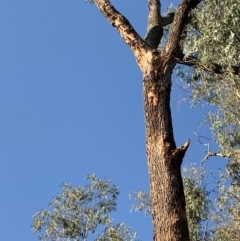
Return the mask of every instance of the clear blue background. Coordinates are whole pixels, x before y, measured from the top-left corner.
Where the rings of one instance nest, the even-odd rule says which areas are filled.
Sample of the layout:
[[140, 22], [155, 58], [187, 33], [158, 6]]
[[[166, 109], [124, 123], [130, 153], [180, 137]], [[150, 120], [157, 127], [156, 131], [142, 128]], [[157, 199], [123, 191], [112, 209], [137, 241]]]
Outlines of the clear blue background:
[[[145, 152], [145, 131], [142, 98], [142, 75], [130, 50], [124, 43], [118, 34], [100, 13], [94, 4], [86, 4], [80, 0], [0, 0], [0, 177], [0, 241], [23, 241], [37, 240], [30, 228], [33, 213], [47, 206], [48, 202], [59, 192], [58, 186], [64, 182], [79, 185], [86, 183], [86, 174], [95, 172], [98, 177], [106, 176], [113, 179], [120, 189], [118, 210], [114, 217], [115, 222], [124, 222], [138, 232], [141, 240], [152, 240], [151, 218], [140, 214], [130, 214], [128, 195], [131, 190], [148, 189], [148, 173]], [[193, 133], [195, 131], [209, 135], [206, 128], [197, 129], [202, 118], [204, 109], [197, 108], [190, 111], [189, 102], [178, 104], [180, 99], [187, 97], [189, 93], [183, 92], [174, 84], [173, 89], [172, 106], [175, 135], [177, 144], [182, 145], [189, 137], [193, 141], [187, 154], [185, 164], [189, 159], [199, 162], [204, 156], [203, 146], [198, 143]], [[127, 17], [143, 38], [146, 32], [147, 14], [147, 0], [113, 0], [115, 7]], [[169, 5], [169, 1], [162, 1], [162, 11]], [[214, 167], [214, 161], [205, 164]], [[180, 2], [174, 1], [175, 6]]]

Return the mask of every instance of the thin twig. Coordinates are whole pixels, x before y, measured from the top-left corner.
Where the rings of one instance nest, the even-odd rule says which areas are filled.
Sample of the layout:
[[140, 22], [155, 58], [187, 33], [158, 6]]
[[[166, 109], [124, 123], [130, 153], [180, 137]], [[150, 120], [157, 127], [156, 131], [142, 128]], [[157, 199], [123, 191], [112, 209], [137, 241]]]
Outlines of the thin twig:
[[203, 146], [207, 146], [207, 150], [205, 152], [207, 153], [205, 157], [203, 159], [200, 164], [201, 167], [207, 159], [208, 160], [211, 157], [216, 156], [224, 158], [229, 158], [229, 156], [227, 156], [221, 153], [216, 152], [212, 152], [210, 149], [210, 143], [204, 143], [200, 140], [200, 136], [201, 137], [208, 139], [207, 137], [201, 136], [197, 133], [195, 132], [193, 132], [197, 137], [200, 144], [205, 145]]
[[208, 228], [208, 227], [210, 220], [214, 214], [221, 212], [223, 210], [218, 210], [220, 211], [213, 211], [209, 216], [207, 220], [206, 224], [204, 228], [204, 239], [208, 241], [212, 241], [212, 239], [211, 239], [207, 236]]

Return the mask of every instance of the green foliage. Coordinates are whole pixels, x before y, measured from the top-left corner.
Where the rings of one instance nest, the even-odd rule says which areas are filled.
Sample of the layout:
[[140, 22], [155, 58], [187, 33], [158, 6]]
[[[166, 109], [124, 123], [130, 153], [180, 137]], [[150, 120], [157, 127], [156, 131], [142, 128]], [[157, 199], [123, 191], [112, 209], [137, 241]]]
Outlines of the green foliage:
[[[191, 165], [187, 168], [183, 168], [183, 176], [184, 190], [186, 198], [186, 207], [188, 222], [189, 229], [191, 241], [198, 241], [203, 240], [203, 222], [207, 220], [210, 206], [211, 202], [210, 203], [209, 197], [210, 193], [206, 189], [206, 185], [204, 180], [205, 176], [205, 172], [204, 172], [203, 168], [197, 168], [193, 166], [195, 165]], [[148, 191], [137, 191], [139, 192], [134, 192], [130, 194], [130, 198], [134, 199], [136, 203], [131, 206], [131, 210], [137, 212], [144, 211], [145, 215], [151, 215], [151, 204], [150, 195]]]
[[235, 73], [240, 64], [240, 30], [239, 26], [240, 4], [239, 0], [226, 0], [222, 1], [218, 0], [211, 1], [205, 0], [198, 9], [193, 12], [193, 23], [187, 27], [187, 36], [182, 43], [186, 56], [194, 56], [199, 60], [194, 67], [190, 71], [182, 68], [179, 73], [186, 79], [192, 89], [192, 98], [194, 102], [202, 103], [202, 101], [214, 107], [211, 111], [206, 114], [205, 122], [209, 123], [215, 141], [219, 146], [221, 154], [228, 157], [229, 161], [224, 172], [220, 176], [220, 180], [215, 187], [215, 201], [210, 210], [205, 228], [208, 239], [221, 241], [234, 240], [239, 240], [240, 234], [240, 148], [240, 75]]
[[239, 103], [240, 99], [240, 75], [235, 73], [240, 66], [240, 30], [239, 26], [240, 4], [239, 0], [226, 0], [222, 1], [218, 0], [204, 0], [198, 9], [194, 10], [192, 14], [193, 18], [192, 23], [188, 25], [186, 37], [182, 42], [186, 56], [196, 57], [198, 60], [195, 64], [194, 68], [188, 69], [180, 68], [178, 74], [188, 82], [192, 89], [192, 100], [199, 103], [203, 101], [215, 107], [214, 112], [213, 110], [206, 115], [206, 120], [209, 124], [214, 136], [215, 141], [218, 144], [223, 155], [229, 156], [231, 161], [228, 166], [229, 169], [233, 163], [235, 175], [231, 177], [236, 179], [236, 167], [239, 176], [240, 170], [240, 165], [239, 161], [240, 157], [240, 107]]
[[192, 57], [197, 59], [193, 67], [188, 67], [178, 66], [178, 76], [188, 83], [192, 91], [192, 96], [193, 103], [206, 103], [211, 106], [211, 110], [206, 114], [205, 123], [208, 123], [213, 134], [214, 141], [218, 144], [221, 154], [228, 157], [228, 161], [224, 174], [221, 173], [220, 180], [215, 187], [215, 201], [211, 207], [206, 227], [205, 227], [209, 240], [227, 241], [228, 240], [239, 240], [240, 234], [239, 228], [240, 224], [240, 137], [240, 74], [236, 74], [240, 66], [240, 30], [239, 26], [240, 8], [240, 2], [237, 0], [204, 0], [199, 7], [192, 12], [192, 21], [188, 26], [186, 30], [186, 35], [181, 44], [182, 44], [186, 57]]
[[136, 204], [132, 204], [130, 210], [132, 212], [138, 212], [143, 211], [145, 215], [150, 215], [152, 214], [151, 201], [150, 195], [149, 191], [145, 191], [141, 190], [139, 191], [131, 192], [129, 196], [130, 199], [134, 199], [135, 203]]
[[214, 209], [211, 211], [212, 215], [209, 215], [209, 219], [211, 220], [212, 224], [209, 228], [209, 234], [212, 240], [226, 241], [230, 240], [235, 241], [239, 240], [240, 234], [240, 186], [235, 183], [231, 181], [231, 178], [229, 178], [229, 174], [225, 172], [226, 173], [221, 173], [221, 180], [217, 186], [217, 191]]
[[[51, 210], [43, 210], [35, 214], [32, 227], [35, 231], [40, 240], [52, 240], [67, 241], [83, 240], [85, 241], [89, 239], [89, 233], [99, 233], [99, 227], [102, 226], [104, 231], [93, 240], [98, 241], [136, 241], [136, 233], [134, 232], [123, 223], [114, 225], [110, 216], [111, 212], [116, 210], [116, 203], [119, 192], [116, 186], [111, 184], [108, 179], [100, 180], [94, 175], [88, 175], [89, 184], [85, 186], [75, 187], [66, 183], [61, 186], [62, 192], [53, 199], [49, 206]], [[229, 175], [226, 173], [221, 174], [221, 181], [214, 187], [215, 193], [215, 202], [211, 202], [209, 198], [210, 194], [206, 189], [205, 179], [206, 175], [202, 167], [197, 168], [192, 164], [187, 168], [183, 168], [183, 178], [186, 201], [186, 207], [191, 241], [214, 240], [226, 241], [229, 240], [238, 241], [240, 233], [239, 227], [240, 223], [240, 203], [239, 186], [229, 182]], [[144, 211], [146, 215], [151, 215], [151, 202], [149, 192], [143, 191], [130, 193], [130, 197], [135, 199], [136, 203], [132, 206], [132, 210], [137, 211]]]
[[[137, 239], [135, 239], [137, 234], [130, 229], [131, 228], [126, 227], [124, 223], [122, 223], [111, 227], [107, 227], [102, 235], [97, 238], [96, 241], [133, 241]], [[139, 239], [138, 241], [140, 241]]]
[[[186, 198], [186, 205], [191, 241], [213, 240], [222, 241], [238, 241], [240, 236], [240, 103], [240, 74], [236, 75], [236, 70], [240, 65], [240, 29], [239, 25], [240, 11], [240, 0], [203, 0], [199, 6], [192, 13], [192, 19], [187, 27], [181, 43], [186, 57], [194, 58], [191, 67], [180, 66], [176, 68], [178, 77], [187, 83], [191, 90], [191, 97], [194, 105], [206, 103], [211, 106], [211, 111], [206, 114], [205, 122], [209, 124], [215, 141], [218, 145], [222, 155], [227, 156], [229, 160], [225, 171], [221, 173], [220, 180], [214, 185], [214, 192], [207, 192], [205, 180], [206, 174], [202, 167], [198, 168], [192, 166], [183, 169], [183, 179]], [[111, 212], [116, 210], [116, 201], [119, 193], [117, 187], [107, 180], [101, 180], [92, 175], [88, 175], [89, 185], [82, 187], [75, 187], [66, 184], [62, 184], [62, 191], [49, 205], [51, 211], [43, 210], [35, 214], [32, 227], [36, 232], [40, 240], [87, 240], [89, 233], [97, 232], [100, 225], [103, 229], [102, 233], [94, 241], [134, 241], [137, 234], [123, 224], [114, 225], [110, 216]], [[151, 215], [151, 200], [148, 192], [140, 191], [130, 194], [136, 202], [131, 209], [135, 211], [144, 211], [146, 215]], [[167, 42], [170, 25], [164, 27], [164, 35], [159, 49], [163, 50]], [[170, 6], [167, 12], [173, 11], [174, 7]], [[95, 3], [93, 0], [83, 0], [87, 2]]]
[[102, 235], [100, 235], [95, 239], [96, 241], [109, 240], [113, 237], [117, 238], [113, 240], [122, 240], [131, 241], [135, 240], [136, 234], [133, 232], [123, 224], [113, 225], [110, 215], [111, 212], [116, 210], [117, 206], [116, 201], [119, 194], [118, 188], [110, 182], [112, 181], [106, 179], [102, 180], [99, 179], [93, 174], [87, 177], [89, 184], [85, 186], [75, 187], [69, 184], [64, 184], [61, 186], [62, 192], [54, 198], [53, 201], [49, 203], [50, 210], [42, 210], [34, 215], [32, 227], [36, 233], [40, 240], [81, 240], [85, 241], [88, 239], [89, 233], [95, 233], [97, 229], [100, 225], [105, 229]]
[[[228, 173], [221, 173], [221, 181], [217, 182], [217, 178], [209, 175], [204, 170], [202, 166], [197, 168], [193, 164], [189, 164], [190, 166], [182, 168], [183, 176], [184, 190], [186, 199], [186, 210], [191, 241], [235, 241], [239, 240], [240, 234], [240, 186], [230, 182]], [[150, 196], [148, 191], [131, 192], [130, 198], [134, 199], [137, 203], [132, 205], [131, 209], [137, 212], [144, 211], [146, 215], [151, 215], [151, 205]], [[207, 184], [205, 180], [208, 177], [212, 177], [212, 182]], [[207, 190], [208, 184], [212, 189], [211, 191]]]
[[187, 213], [189, 230], [190, 234], [191, 241], [199, 241], [203, 239], [203, 222], [207, 220], [208, 216], [209, 208], [210, 204], [209, 195], [210, 194], [206, 189], [205, 177], [205, 173], [202, 167], [196, 168], [192, 164], [187, 168], [183, 168], [183, 177], [184, 189], [186, 201], [186, 209]]

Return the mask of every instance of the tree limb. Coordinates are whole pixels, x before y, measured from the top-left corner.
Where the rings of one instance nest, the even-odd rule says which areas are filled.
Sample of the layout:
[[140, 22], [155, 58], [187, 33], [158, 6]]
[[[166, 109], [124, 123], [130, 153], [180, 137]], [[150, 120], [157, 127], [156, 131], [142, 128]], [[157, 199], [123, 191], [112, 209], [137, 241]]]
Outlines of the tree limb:
[[126, 44], [131, 48], [135, 55], [144, 49], [150, 48], [149, 47], [146, 43], [139, 35], [132, 26], [126, 17], [124, 17], [121, 13], [116, 10], [109, 0], [93, 0], [93, 1], [96, 5], [100, 11], [108, 20], [112, 25], [119, 33], [123, 39]]
[[[211, 63], [211, 66], [212, 64], [213, 68], [211, 68], [201, 63], [199, 59], [195, 57], [191, 56], [185, 57], [182, 53], [177, 59], [177, 63], [191, 67], [198, 67], [203, 70], [210, 73], [219, 74], [223, 74], [223, 66], [220, 65], [215, 63]], [[236, 65], [231, 66], [232, 74], [237, 75], [239, 75], [240, 73], [240, 64], [236, 64]]]
[[[172, 157], [175, 159], [180, 159], [182, 160], [185, 154], [185, 153], [187, 150], [190, 144], [190, 139], [188, 139], [183, 145], [177, 148], [172, 151]], [[181, 162], [180, 164], [182, 164]], [[179, 158], [180, 157], [182, 158]]]
[[163, 35], [163, 29], [162, 27], [172, 23], [175, 13], [176, 12], [171, 12], [169, 13], [165, 16], [161, 17], [161, 2], [158, 0], [148, 0], [148, 7], [149, 9], [148, 18], [147, 35], [146, 33], [145, 41], [152, 47], [156, 49], [159, 45], [162, 37]]
[[161, 10], [161, 4], [159, 0], [148, 0], [148, 9], [149, 7], [148, 19], [147, 34], [145, 38], [145, 41], [152, 47], [156, 49], [157, 49], [158, 46], [161, 40], [163, 34], [162, 23], [162, 19], [160, 14]]
[[147, 31], [148, 31], [154, 27], [154, 26], [158, 25], [162, 26], [162, 21], [160, 13], [161, 11], [161, 4], [159, 0], [148, 0], [148, 9], [149, 7], [148, 22]]
[[183, 0], [182, 2], [177, 9], [174, 17], [169, 35], [169, 39], [166, 46], [166, 52], [168, 56], [173, 56], [178, 57], [181, 52], [181, 47], [179, 43], [183, 34], [184, 29], [186, 25], [189, 21], [190, 17], [189, 15], [191, 10], [195, 8], [202, 1], [200, 0]]
[[169, 12], [168, 14], [162, 17], [162, 27], [163, 27], [172, 23], [175, 15], [175, 12]]
[[[204, 143], [200, 140], [201, 139], [199, 138], [204, 136], [199, 136], [198, 133], [194, 132], [193, 132], [197, 137], [200, 144], [201, 144], [205, 146], [207, 146], [207, 151], [204, 151], [207, 153], [205, 157], [203, 159], [200, 164], [200, 166], [203, 166], [204, 162], [210, 158], [210, 157], [215, 156], [221, 157], [224, 158], [228, 158], [231, 156], [227, 156], [221, 153], [216, 152], [212, 152], [210, 149], [210, 143]], [[204, 138], [206, 138], [205, 136]]]

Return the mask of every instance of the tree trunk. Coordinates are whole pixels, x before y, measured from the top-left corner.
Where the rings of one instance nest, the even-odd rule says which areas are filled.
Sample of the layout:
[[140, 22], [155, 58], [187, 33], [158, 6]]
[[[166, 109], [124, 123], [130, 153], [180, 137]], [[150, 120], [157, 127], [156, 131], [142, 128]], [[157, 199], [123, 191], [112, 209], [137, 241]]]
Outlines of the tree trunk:
[[[184, 29], [191, 19], [190, 11], [196, 7], [202, 0], [183, 0], [174, 13], [172, 13], [166, 17], [161, 17], [161, 4], [160, 0], [148, 0], [148, 6], [149, 10], [148, 19], [147, 34], [144, 41], [124, 16], [116, 10], [109, 0], [93, 0], [101, 12], [109, 21], [113, 27], [117, 30], [124, 41], [131, 49], [135, 56], [139, 66], [143, 74], [144, 104], [146, 127], [146, 146], [148, 162], [150, 182], [150, 190], [152, 205], [152, 214], [154, 230], [154, 241], [189, 241], [189, 234], [186, 215], [184, 191], [181, 173], [181, 166], [183, 158], [190, 142], [189, 140], [182, 146], [177, 148], [174, 140], [172, 123], [170, 105], [171, 79], [172, 71], [177, 62], [183, 55], [182, 49], [179, 43], [184, 35]], [[172, 23], [165, 49], [161, 51], [157, 50], [163, 34], [163, 25]]]
[[143, 82], [144, 94], [144, 106], [146, 126], [146, 144], [148, 163], [150, 182], [150, 191], [152, 203], [152, 216], [154, 227], [154, 241], [189, 241], [189, 236], [185, 206], [185, 201], [183, 185], [181, 174], [181, 166], [184, 155], [189, 144], [189, 140], [183, 147], [177, 148], [174, 140], [172, 123], [170, 105], [171, 79], [172, 69], [175, 63], [164, 63], [165, 57], [160, 55], [157, 51], [149, 55], [147, 71], [143, 71], [144, 78]]

